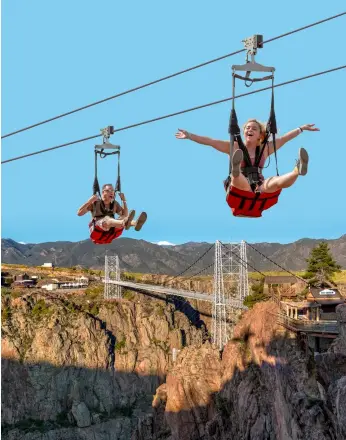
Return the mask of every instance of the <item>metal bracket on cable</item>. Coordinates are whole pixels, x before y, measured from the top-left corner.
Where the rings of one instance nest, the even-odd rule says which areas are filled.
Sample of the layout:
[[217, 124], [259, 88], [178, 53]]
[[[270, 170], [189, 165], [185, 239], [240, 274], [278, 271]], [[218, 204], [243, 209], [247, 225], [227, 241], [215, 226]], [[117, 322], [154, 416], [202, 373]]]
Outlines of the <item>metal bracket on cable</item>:
[[251, 37], [245, 38], [245, 39], [241, 41], [243, 42], [246, 50], [247, 50], [246, 55], [246, 62], [249, 62], [249, 55], [251, 55], [251, 62], [255, 64], [255, 58], [254, 58], [257, 53], [257, 49], [259, 48], [263, 48], [263, 35], [254, 35]]
[[[272, 67], [266, 66], [260, 64], [255, 61], [255, 56], [259, 48], [263, 48], [263, 35], [254, 35], [243, 40], [242, 41], [247, 51], [246, 54], [246, 64], [242, 65], [233, 65], [232, 68], [233, 72], [238, 71], [245, 71], [246, 73], [245, 77], [237, 77], [246, 81], [250, 80], [252, 85], [252, 81], [260, 81], [265, 79], [269, 79], [269, 77], [261, 78], [250, 79], [250, 72], [274, 72], [276, 68]], [[248, 60], [251, 55], [251, 61]]]
[[[118, 145], [111, 144], [109, 141], [110, 136], [114, 134], [114, 126], [109, 126], [100, 130], [103, 137], [103, 144], [101, 145], [95, 145], [95, 152], [100, 154], [101, 159], [102, 158], [108, 155], [115, 154], [119, 154], [120, 152], [120, 146]], [[105, 149], [114, 150], [114, 151], [107, 153], [104, 152]]]

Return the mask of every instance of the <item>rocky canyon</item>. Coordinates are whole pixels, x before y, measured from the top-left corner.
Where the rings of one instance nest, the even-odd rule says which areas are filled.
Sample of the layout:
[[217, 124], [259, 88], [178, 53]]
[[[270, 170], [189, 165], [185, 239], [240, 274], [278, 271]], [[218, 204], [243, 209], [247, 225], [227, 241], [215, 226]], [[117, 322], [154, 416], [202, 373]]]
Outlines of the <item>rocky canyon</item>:
[[151, 440], [288, 440], [292, 439], [341, 440], [346, 438], [346, 305], [337, 306], [340, 334], [324, 353], [314, 353], [304, 339], [276, 324], [277, 305], [269, 301], [257, 304], [237, 318], [232, 337], [221, 353], [210, 341], [210, 321], [204, 321], [197, 311], [183, 309], [165, 300], [132, 293], [120, 301], [89, 300], [81, 294], [77, 296], [34, 292], [16, 298], [9, 296], [3, 298], [2, 311], [2, 436], [9, 440]]

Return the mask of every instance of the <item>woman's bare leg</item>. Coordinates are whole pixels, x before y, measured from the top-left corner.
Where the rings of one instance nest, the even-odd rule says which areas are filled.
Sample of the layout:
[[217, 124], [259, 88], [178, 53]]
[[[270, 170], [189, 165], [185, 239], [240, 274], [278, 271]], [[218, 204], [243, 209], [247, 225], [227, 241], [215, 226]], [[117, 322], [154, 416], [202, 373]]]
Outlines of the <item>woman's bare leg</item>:
[[103, 222], [102, 224], [104, 228], [108, 230], [113, 227], [116, 228], [123, 228], [126, 226], [127, 222], [131, 223], [135, 215], [135, 211], [131, 210], [129, 214], [120, 216], [116, 219], [114, 219], [108, 216], [104, 217]]
[[299, 175], [297, 171], [295, 170], [291, 172], [284, 175], [280, 176], [271, 177], [265, 180], [261, 187], [262, 191], [265, 192], [269, 193], [274, 192], [280, 189], [287, 188], [293, 185], [297, 179]]
[[246, 191], [252, 191], [249, 183], [247, 179], [241, 172], [241, 163], [243, 159], [243, 152], [239, 149], [238, 149], [233, 153], [232, 160], [231, 185], [239, 189]]
[[246, 191], [252, 191], [252, 190], [248, 181], [244, 175], [241, 174], [237, 177], [233, 177], [232, 175], [231, 182], [231, 186], [233, 186], [239, 189]]
[[104, 220], [103, 225], [106, 225], [107, 228], [113, 228], [111, 227], [120, 228], [124, 227], [124, 226], [126, 222], [126, 218], [122, 218], [114, 219], [109, 217], [105, 217]]
[[297, 179], [299, 175], [307, 175], [307, 168], [309, 159], [308, 154], [305, 149], [301, 148], [299, 151], [299, 158], [296, 166], [293, 171], [284, 175], [280, 176], [276, 176], [265, 180], [261, 188], [263, 192], [274, 192], [280, 189], [287, 188], [293, 185]]

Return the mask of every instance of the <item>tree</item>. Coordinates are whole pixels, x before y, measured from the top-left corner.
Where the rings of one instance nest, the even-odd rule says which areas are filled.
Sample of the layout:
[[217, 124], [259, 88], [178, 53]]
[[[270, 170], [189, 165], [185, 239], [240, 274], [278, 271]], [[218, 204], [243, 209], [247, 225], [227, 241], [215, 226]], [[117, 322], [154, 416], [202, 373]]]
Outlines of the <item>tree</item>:
[[307, 259], [308, 267], [303, 277], [308, 280], [309, 284], [318, 284], [321, 288], [330, 287], [330, 284], [335, 285], [335, 282], [331, 279], [334, 273], [340, 272], [341, 266], [337, 264], [332, 255], [327, 243], [321, 241], [316, 247], [311, 250], [310, 257]]
[[258, 281], [258, 282], [253, 284], [251, 287], [251, 292], [244, 300], [244, 305], [250, 308], [252, 308], [257, 302], [261, 302], [265, 300], [268, 300], [268, 298], [264, 293], [264, 278], [263, 278]]

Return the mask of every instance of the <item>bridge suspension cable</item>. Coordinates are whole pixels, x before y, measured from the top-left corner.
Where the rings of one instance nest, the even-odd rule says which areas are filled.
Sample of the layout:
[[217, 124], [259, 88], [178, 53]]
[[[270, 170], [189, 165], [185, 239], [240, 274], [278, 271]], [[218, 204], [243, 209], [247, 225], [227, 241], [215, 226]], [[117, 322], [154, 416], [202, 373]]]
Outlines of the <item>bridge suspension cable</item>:
[[200, 274], [208, 269], [214, 265], [214, 262], [212, 263], [195, 274], [184, 280], [183, 279], [183, 283], [191, 279], [196, 276], [200, 275]]
[[[114, 130], [114, 132], [118, 132], [134, 128], [140, 126], [155, 122], [182, 114], [190, 112], [215, 105], [229, 101], [234, 98], [230, 97], [224, 99], [212, 102], [180, 111], [155, 118], [130, 125]], [[3, 164], [22, 159], [32, 156], [79, 143], [102, 136], [98, 133], [97, 135], [91, 136], [85, 138], [37, 151], [5, 160], [0, 163]], [[285, 86], [297, 82], [334, 72], [346, 68], [346, 64], [338, 67], [319, 72], [298, 78], [274, 85], [275, 88]], [[271, 86], [262, 88], [235, 96], [235, 99], [240, 98], [265, 91], [271, 89]]]
[[214, 242], [199, 258], [186, 269], [181, 272], [178, 274], [168, 279], [164, 282], [164, 285], [169, 282], [181, 276], [185, 273], [192, 267], [197, 264], [200, 260], [204, 258], [204, 256], [215, 246]]
[[[25, 127], [9, 133], [2, 136], [1, 139], [9, 137], [19, 133], [56, 120], [81, 111], [86, 109], [131, 93], [158, 83], [197, 69], [224, 59], [235, 55], [244, 52], [246, 49], [241, 49], [231, 53], [221, 56], [194, 66], [155, 80], [130, 89], [100, 100], [61, 114], [34, 124]], [[326, 22], [340, 17], [346, 14], [346, 11], [338, 14], [318, 21], [310, 24], [282, 34], [264, 41], [263, 44], [267, 44], [280, 39]]]
[[298, 279], [299, 279], [306, 284], [309, 285], [309, 284], [306, 280], [290, 271], [286, 269], [282, 266], [277, 263], [276, 262], [265, 255], [253, 246], [246, 242], [247, 246], [248, 246], [254, 250], [269, 261], [271, 262], [284, 271], [288, 273]]

